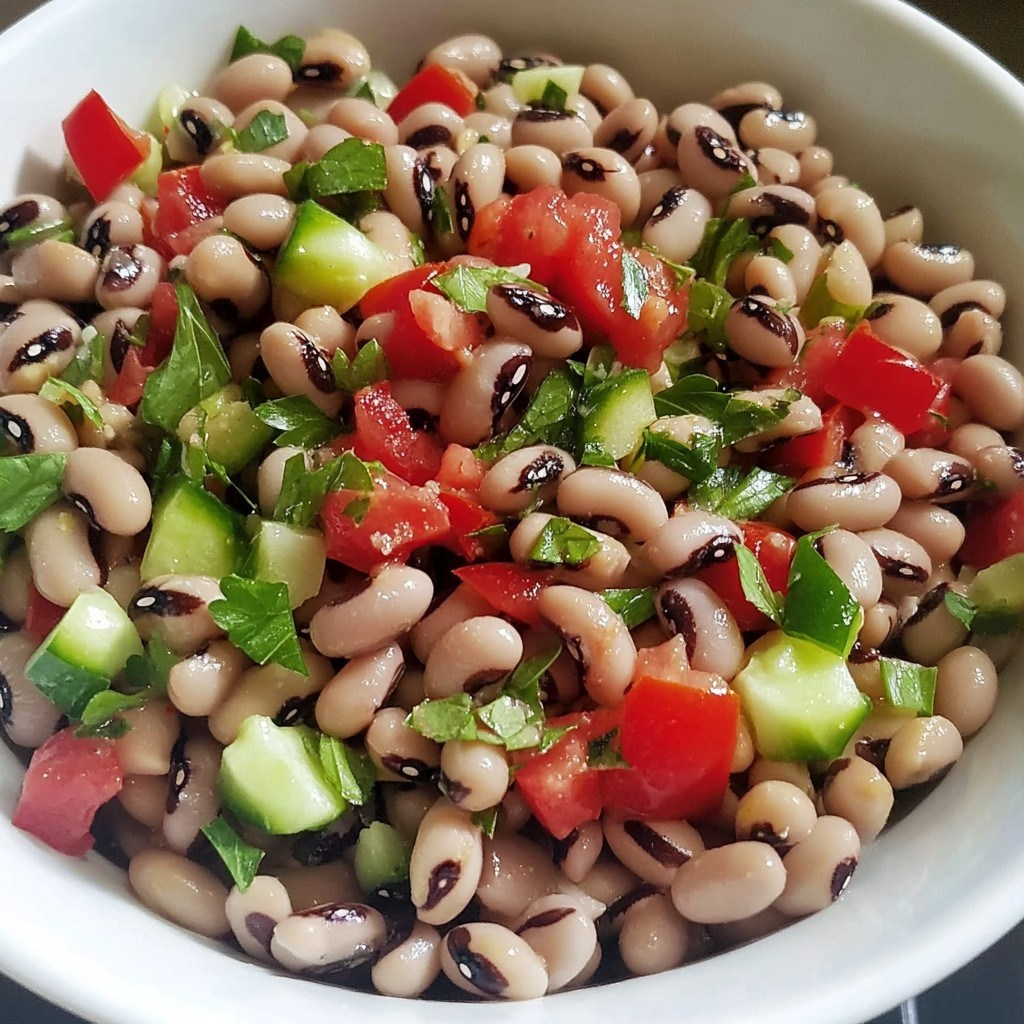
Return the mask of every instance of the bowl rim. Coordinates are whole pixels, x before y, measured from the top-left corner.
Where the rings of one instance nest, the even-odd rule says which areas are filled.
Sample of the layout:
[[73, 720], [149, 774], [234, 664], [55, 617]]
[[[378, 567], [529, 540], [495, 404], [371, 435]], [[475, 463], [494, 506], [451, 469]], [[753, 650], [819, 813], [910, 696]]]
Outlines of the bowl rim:
[[[906, 999], [935, 984], [1002, 937], [1024, 917], [1024, 887], [1006, 861], [975, 881], [971, 900], [963, 900], [943, 910], [939, 926], [907, 950], [899, 962], [869, 963], [827, 993], [828, 1002], [806, 1003], [802, 1010], [821, 1013], [820, 1019], [837, 1021], [847, 998], [860, 1010], [880, 1014], [893, 1006], [892, 994]], [[992, 57], [951, 27], [903, 0], [842, 0], [846, 4], [898, 25], [946, 54], [1014, 111], [1024, 127], [1024, 83]], [[82, 988], [89, 971], [55, 972], [40, 935], [29, 941], [0, 928], [0, 971], [21, 985], [72, 1012], [100, 1014], [89, 1019], [109, 1024], [137, 1024], [138, 1013], [123, 1000], [115, 1007]], [[0, 61], [6, 53], [28, 47], [62, 20], [92, 4], [94, 0], [48, 0], [0, 32]], [[516, 1005], [503, 1004], [501, 1021], [521, 1023], [543, 1019], [536, 1012], [536, 1002]], [[151, 1024], [175, 1024], [179, 1017], [169, 1001], [155, 1005], [149, 1000], [146, 1013]], [[764, 1024], [787, 1024], [792, 1008], [766, 1007], [757, 1015]], [[884, 1000], [863, 991], [868, 979], [887, 994]], [[90, 865], [101, 873], [119, 870], [104, 862]], [[494, 1010], [486, 1004], [472, 1004], [477, 1012]], [[957, 933], [956, 944], [945, 942], [945, 935]], [[626, 987], [641, 983], [643, 978], [618, 983]], [[92, 861], [103, 861], [95, 851], [87, 856]], [[602, 988], [582, 990], [600, 996]], [[853, 1024], [854, 1017], [842, 1017], [843, 1024]], [[799, 921], [786, 931], [799, 931]], [[452, 1008], [451, 1002], [431, 1005]]]

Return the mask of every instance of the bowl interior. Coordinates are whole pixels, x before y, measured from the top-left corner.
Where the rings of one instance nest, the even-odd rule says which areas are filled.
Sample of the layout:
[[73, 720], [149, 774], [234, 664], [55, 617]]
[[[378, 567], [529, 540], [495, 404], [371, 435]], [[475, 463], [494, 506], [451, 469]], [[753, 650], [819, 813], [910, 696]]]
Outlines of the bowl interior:
[[[376, 63], [401, 80], [429, 45], [465, 30], [490, 33], [511, 53], [539, 47], [582, 62], [603, 61], [622, 69], [637, 91], [665, 109], [739, 81], [761, 78], [778, 84], [789, 106], [809, 110], [818, 120], [820, 140], [836, 153], [836, 167], [874, 194], [883, 210], [914, 202], [925, 210], [928, 241], [955, 241], [975, 251], [979, 276], [1001, 279], [1010, 293], [1005, 352], [1021, 363], [1018, 268], [1024, 265], [1024, 212], [1018, 179], [1024, 162], [1024, 87], [954, 34], [895, 0], [795, 1], [758, 6], [744, 0], [520, 1], [512, 11], [499, 0], [359, 3], [353, 0], [221, 0], [125, 4], [119, 0], [56, 0], [0, 39], [0, 81], [6, 82], [5, 145], [0, 151], [0, 196], [56, 187], [61, 155], [59, 119], [93, 86], [132, 122], [144, 119], [160, 86], [173, 81], [200, 88], [226, 54], [240, 21], [266, 39], [331, 23], [364, 39]], [[0, 942], [0, 969], [86, 1017], [111, 1024], [171, 1024], [185, 1017], [214, 1021], [243, 1016], [254, 1024], [342, 1008], [405, 1024], [477, 1019], [570, 1023], [625, 1010], [639, 1018], [722, 1024], [753, 1012], [765, 1024], [856, 1024], [959, 967], [1024, 916], [1024, 742], [1024, 668], [1019, 657], [1005, 670], [998, 714], [940, 786], [866, 852], [850, 891], [836, 906], [758, 943], [664, 975], [553, 997], [525, 1007], [403, 1003], [302, 982], [251, 965], [151, 915], [127, 893], [123, 874], [94, 855], [80, 863], [56, 855], [9, 825], [22, 771], [11, 753], [0, 747], [0, 854], [7, 882]]]

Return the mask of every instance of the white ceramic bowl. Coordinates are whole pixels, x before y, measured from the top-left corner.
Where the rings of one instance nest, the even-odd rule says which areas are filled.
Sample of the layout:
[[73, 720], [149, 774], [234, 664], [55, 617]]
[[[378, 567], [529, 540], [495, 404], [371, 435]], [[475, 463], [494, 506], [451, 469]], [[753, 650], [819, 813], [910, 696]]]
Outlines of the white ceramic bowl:
[[[1011, 295], [1006, 348], [1020, 364], [1024, 211], [1020, 183], [1024, 160], [1024, 86], [953, 33], [896, 0], [628, 0], [517, 0], [430, 0], [288, 0], [55, 0], [0, 38], [4, 146], [0, 150], [0, 198], [54, 184], [60, 156], [60, 119], [89, 87], [97, 87], [127, 118], [141, 121], [161, 84], [174, 81], [200, 86], [225, 55], [240, 20], [266, 38], [334, 23], [363, 38], [377, 63], [401, 79], [433, 42], [466, 30], [490, 32], [511, 52], [534, 45], [572, 59], [612, 63], [664, 110], [737, 81], [761, 78], [777, 83], [790, 105], [811, 110], [839, 168], [875, 195], [884, 209], [912, 201], [925, 209], [928, 240], [961, 242], [976, 253], [979, 275], [1003, 280]], [[22, 774], [13, 756], [0, 747], [0, 969], [60, 1004], [103, 1024], [313, 1021], [361, 1016], [390, 1024], [462, 1024], [474, 1021], [575, 1024], [602, 1019], [725, 1024], [754, 1017], [762, 1024], [856, 1024], [925, 988], [972, 958], [1024, 915], [1024, 664], [1007, 668], [997, 715], [924, 804], [867, 850], [849, 891], [837, 905], [766, 940], [666, 974], [515, 1005], [413, 1003], [354, 993], [275, 974], [164, 922], [134, 901], [120, 872], [94, 854], [82, 862], [63, 858], [9, 825]]]

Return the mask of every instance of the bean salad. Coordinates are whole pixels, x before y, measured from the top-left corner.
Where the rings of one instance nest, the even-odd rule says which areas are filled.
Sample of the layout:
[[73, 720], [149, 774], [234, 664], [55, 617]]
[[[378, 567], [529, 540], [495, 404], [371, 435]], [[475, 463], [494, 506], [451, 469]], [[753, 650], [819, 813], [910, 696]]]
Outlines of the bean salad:
[[883, 213], [864, 186], [838, 173], [814, 119], [765, 82], [745, 82], [662, 113], [611, 66], [568, 64], [548, 53], [506, 54], [492, 38], [468, 34], [436, 44], [400, 88], [345, 31], [267, 41], [240, 27], [228, 62], [201, 92], [182, 82], [162, 90], [151, 125], [134, 128], [93, 90], [65, 117], [68, 193], [17, 195], [0, 212], [0, 728], [28, 765], [13, 823], [58, 851], [80, 857], [99, 843], [148, 909], [282, 970], [400, 997], [515, 999], [677, 967], [770, 933], [842, 896], [868, 843], [953, 767], [995, 708], [998, 672], [1024, 616], [1024, 452], [1012, 442], [1024, 422], [1024, 378], [1000, 353], [1006, 294], [959, 245], [928, 239], [918, 207]]

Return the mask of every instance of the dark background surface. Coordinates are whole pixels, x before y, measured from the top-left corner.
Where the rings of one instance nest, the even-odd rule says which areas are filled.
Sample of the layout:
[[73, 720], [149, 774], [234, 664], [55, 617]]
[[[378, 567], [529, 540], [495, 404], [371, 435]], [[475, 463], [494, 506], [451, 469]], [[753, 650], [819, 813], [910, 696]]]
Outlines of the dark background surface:
[[[961, 971], [925, 993], [912, 1004], [878, 1019], [875, 1024], [1024, 1024], [1024, 924]], [[1024, 78], [1024, 0], [918, 0], [917, 6], [937, 17], [983, 48], [1019, 77]], [[0, 975], [0, 1024], [80, 1024], [79, 1019], [40, 1000]], [[38, 6], [38, 0], [0, 0], [0, 28]], [[845, 0], [818, 0], [837, 4]]]

